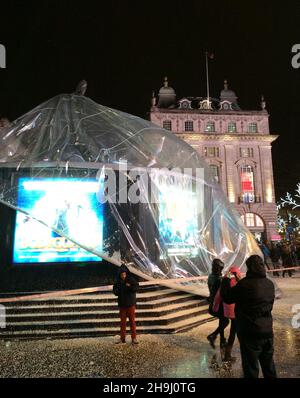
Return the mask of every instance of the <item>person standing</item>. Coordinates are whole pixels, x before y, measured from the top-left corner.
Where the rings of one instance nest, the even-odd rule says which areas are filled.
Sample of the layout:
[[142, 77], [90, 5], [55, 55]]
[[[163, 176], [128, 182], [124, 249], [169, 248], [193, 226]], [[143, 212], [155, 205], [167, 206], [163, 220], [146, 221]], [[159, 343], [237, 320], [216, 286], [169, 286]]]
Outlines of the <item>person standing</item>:
[[[273, 269], [279, 269], [280, 267], [279, 261], [281, 257], [281, 250], [278, 244], [274, 245], [276, 244], [272, 243], [272, 247], [271, 249], [270, 256], [272, 261], [273, 267]], [[273, 271], [273, 276], [280, 276], [278, 271]]]
[[242, 362], [243, 373], [245, 378], [258, 378], [259, 374], [259, 364], [261, 365], [262, 371], [265, 378], [276, 378], [277, 376], [273, 356], [274, 351], [273, 344], [273, 325], [272, 312], [275, 295], [275, 288], [273, 282], [266, 277], [266, 272], [262, 258], [257, 255], [251, 255], [246, 262], [247, 270], [246, 277], [242, 279], [233, 287], [231, 287], [229, 274], [226, 274], [222, 281], [221, 290], [221, 294], [225, 303], [230, 304], [235, 303], [235, 311], [237, 335], [239, 340]]
[[225, 328], [229, 325], [229, 320], [224, 317], [224, 311], [223, 306], [221, 302], [219, 302], [218, 310], [215, 312], [214, 306], [215, 300], [217, 295], [220, 296], [220, 289], [222, 278], [222, 271], [224, 267], [224, 263], [219, 259], [214, 259], [212, 263], [212, 271], [208, 278], [208, 286], [210, 295], [209, 298], [209, 313], [219, 319], [219, 324], [216, 330], [207, 337], [208, 340], [211, 346], [215, 349], [215, 341], [220, 334], [220, 347], [221, 349], [225, 348], [226, 344], [226, 340], [224, 334]]
[[271, 265], [272, 261], [270, 257], [270, 250], [267, 243], [265, 242], [263, 242], [260, 247], [264, 257], [264, 261], [265, 265], [269, 271], [271, 269]]
[[[235, 308], [235, 304], [227, 304], [223, 302], [224, 313], [224, 317], [230, 320], [230, 332], [226, 346], [225, 350], [225, 354], [223, 360], [227, 362], [231, 362], [235, 360], [231, 355], [232, 350], [236, 335], [236, 329]], [[241, 273], [239, 269], [239, 268], [233, 266], [229, 269], [230, 279], [230, 287], [234, 287], [241, 278]]]
[[[283, 268], [289, 268], [293, 266], [293, 260], [292, 258], [290, 246], [286, 245], [283, 245], [282, 247], [282, 251], [281, 255], [282, 259], [282, 264]], [[292, 270], [288, 269], [290, 270], [284, 270], [282, 274], [282, 277], [285, 277], [286, 272], [288, 272], [289, 277], [292, 277]]]
[[[297, 267], [298, 265], [297, 252], [297, 248], [295, 244], [293, 242], [290, 246], [291, 252], [292, 262], [292, 266], [293, 266]], [[293, 269], [292, 272], [293, 275], [295, 273], [295, 269]]]
[[127, 317], [129, 318], [131, 333], [132, 345], [138, 344], [136, 330], [135, 314], [136, 306], [136, 293], [138, 289], [139, 285], [126, 266], [122, 265], [120, 268], [118, 276], [113, 286], [113, 292], [118, 298], [118, 302], [121, 325], [121, 331], [120, 340], [115, 344], [126, 343], [126, 323]]

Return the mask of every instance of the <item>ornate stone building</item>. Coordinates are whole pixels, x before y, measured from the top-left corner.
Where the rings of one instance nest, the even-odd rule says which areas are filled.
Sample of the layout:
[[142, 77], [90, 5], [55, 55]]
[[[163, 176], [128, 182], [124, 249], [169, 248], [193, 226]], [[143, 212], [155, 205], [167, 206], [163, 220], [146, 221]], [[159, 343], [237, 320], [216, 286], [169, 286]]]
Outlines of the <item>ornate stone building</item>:
[[159, 91], [157, 100], [153, 92], [150, 120], [154, 123], [171, 131], [191, 145], [206, 159], [217, 182], [221, 184], [229, 199], [241, 216], [244, 222], [255, 236], [255, 238], [271, 240], [277, 235], [276, 228], [277, 212], [275, 198], [271, 148], [271, 144], [279, 136], [270, 134], [269, 125], [269, 116], [263, 96], [260, 110], [248, 111], [240, 109], [236, 94], [228, 88], [228, 82], [224, 81], [224, 88], [220, 94], [220, 98], [190, 97], [183, 98], [177, 101], [174, 89], [168, 85], [168, 81], [165, 77], [164, 85]]

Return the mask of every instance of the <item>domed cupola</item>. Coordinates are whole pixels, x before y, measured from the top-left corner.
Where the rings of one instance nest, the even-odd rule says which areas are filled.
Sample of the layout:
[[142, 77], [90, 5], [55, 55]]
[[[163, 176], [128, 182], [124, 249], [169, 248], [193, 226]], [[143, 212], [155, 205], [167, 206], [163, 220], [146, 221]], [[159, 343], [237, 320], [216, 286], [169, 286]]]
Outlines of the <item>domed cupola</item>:
[[176, 94], [174, 89], [168, 85], [168, 79], [169, 78], [165, 77], [164, 82], [164, 86], [161, 87], [158, 94], [159, 99], [158, 100], [158, 105], [156, 105], [160, 108], [174, 108], [176, 103]]
[[220, 96], [220, 110], [240, 110], [240, 108], [237, 102], [237, 98], [238, 98], [233, 90], [228, 89], [228, 84], [227, 80], [224, 80], [224, 89], [221, 91]]

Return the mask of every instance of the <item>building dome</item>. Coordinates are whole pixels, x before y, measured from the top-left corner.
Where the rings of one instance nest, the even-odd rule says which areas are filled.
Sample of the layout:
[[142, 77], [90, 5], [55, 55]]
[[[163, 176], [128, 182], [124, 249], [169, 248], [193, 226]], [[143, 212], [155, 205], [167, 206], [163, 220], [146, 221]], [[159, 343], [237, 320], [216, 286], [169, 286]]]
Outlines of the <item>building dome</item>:
[[165, 108], [174, 107], [176, 102], [176, 94], [174, 89], [168, 85], [168, 79], [169, 78], [165, 77], [164, 82], [164, 86], [161, 87], [158, 94], [159, 99], [158, 102], [158, 107], [163, 108]]
[[8, 127], [10, 124], [9, 120], [5, 117], [1, 117], [3, 118], [0, 118], [0, 128]]
[[220, 96], [220, 105], [221, 109], [227, 110], [227, 107], [232, 110], [240, 110], [240, 108], [237, 102], [237, 100], [238, 98], [233, 90], [228, 89], [228, 84], [227, 80], [224, 80], [224, 89], [221, 91]]
[[228, 83], [226, 79], [224, 82], [224, 89], [221, 91], [220, 96], [220, 100], [223, 101], [229, 101], [235, 103], [237, 99], [237, 97], [234, 91], [229, 89], [228, 88]]

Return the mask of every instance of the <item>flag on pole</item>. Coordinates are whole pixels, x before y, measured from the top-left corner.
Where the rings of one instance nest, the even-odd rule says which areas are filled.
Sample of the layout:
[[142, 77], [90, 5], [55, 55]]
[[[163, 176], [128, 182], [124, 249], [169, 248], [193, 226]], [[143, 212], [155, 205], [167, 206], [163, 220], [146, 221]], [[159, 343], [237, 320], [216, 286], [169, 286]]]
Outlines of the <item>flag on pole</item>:
[[205, 109], [212, 109], [210, 98], [209, 89], [209, 70], [208, 63], [209, 65], [208, 58], [211, 59], [215, 58], [214, 57], [214, 54], [210, 52], [206, 51], [205, 53], [206, 63], [206, 75], [207, 93], [207, 97], [206, 104], [207, 108]]

